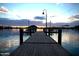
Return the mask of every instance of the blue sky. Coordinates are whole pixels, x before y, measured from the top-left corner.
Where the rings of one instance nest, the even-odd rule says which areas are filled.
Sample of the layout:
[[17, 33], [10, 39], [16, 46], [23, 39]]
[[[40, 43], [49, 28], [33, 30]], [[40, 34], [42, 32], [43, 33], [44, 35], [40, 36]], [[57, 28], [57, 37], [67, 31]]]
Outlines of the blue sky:
[[[69, 22], [77, 20], [79, 20], [77, 16], [77, 19], [75, 16], [77, 15], [78, 17], [79, 13], [79, 4], [75, 3], [64, 3], [66, 4], [62, 3], [58, 4], [60, 3], [0, 3], [0, 9], [3, 9], [1, 10], [0, 11], [0, 18], [5, 18], [14, 19], [15, 21], [15, 19], [19, 20], [24, 19], [28, 19], [32, 21], [42, 21], [44, 24], [45, 20], [46, 19], [42, 20], [38, 19], [34, 19], [34, 17], [39, 16], [45, 17], [45, 15], [42, 15], [43, 10], [46, 9], [47, 11], [48, 19], [48, 23], [51, 19], [51, 22], [54, 22], [52, 23], [57, 22]], [[1, 11], [4, 10], [6, 11]]]

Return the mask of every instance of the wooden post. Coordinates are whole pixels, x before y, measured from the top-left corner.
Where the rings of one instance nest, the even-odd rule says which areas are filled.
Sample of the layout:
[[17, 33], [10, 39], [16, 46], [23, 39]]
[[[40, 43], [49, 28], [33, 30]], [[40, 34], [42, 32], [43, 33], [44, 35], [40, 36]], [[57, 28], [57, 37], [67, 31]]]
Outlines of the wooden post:
[[47, 37], [47, 28], [45, 28], [45, 33]]
[[23, 42], [23, 29], [20, 29], [20, 46]]
[[61, 46], [62, 40], [62, 30], [60, 28], [58, 31], [58, 44], [60, 44]]
[[30, 32], [29, 33], [31, 37], [31, 31], [32, 29], [30, 27]]
[[48, 35], [48, 31], [49, 31], [47, 27], [46, 29], [46, 37]]
[[50, 37], [50, 27], [48, 30], [48, 34]]

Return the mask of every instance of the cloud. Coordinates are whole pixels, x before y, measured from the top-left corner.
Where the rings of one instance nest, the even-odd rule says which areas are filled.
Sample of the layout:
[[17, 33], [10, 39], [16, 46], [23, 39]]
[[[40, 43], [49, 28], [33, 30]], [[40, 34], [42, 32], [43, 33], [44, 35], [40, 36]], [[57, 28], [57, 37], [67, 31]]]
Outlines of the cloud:
[[79, 15], [75, 15], [68, 18], [72, 20], [79, 19]]
[[37, 16], [35, 17], [34, 18], [34, 19], [38, 19], [42, 20], [46, 18], [42, 16]]
[[11, 11], [6, 8], [7, 7], [1, 6], [0, 9], [0, 13], [5, 15], [2, 17], [1, 15], [2, 19], [4, 16], [4, 18], [15, 19], [19, 20], [20, 18], [20, 16], [16, 14], [16, 12]]
[[72, 17], [75, 17], [73, 18], [79, 19], [79, 15], [76, 15]]
[[0, 13], [7, 13], [8, 11], [8, 9], [3, 6], [1, 6], [0, 9]]

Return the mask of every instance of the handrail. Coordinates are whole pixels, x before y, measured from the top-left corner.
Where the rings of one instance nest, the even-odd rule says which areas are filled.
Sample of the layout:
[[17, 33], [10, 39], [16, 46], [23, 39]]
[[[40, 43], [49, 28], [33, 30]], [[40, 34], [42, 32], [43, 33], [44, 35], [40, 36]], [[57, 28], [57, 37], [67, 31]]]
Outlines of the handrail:
[[[48, 28], [42, 27], [37, 27], [37, 29], [43, 29], [43, 30], [45, 34], [46, 33], [47, 34], [48, 32], [48, 34], [50, 37], [50, 33], [58, 33], [58, 44], [60, 44], [61, 46], [62, 40], [62, 29], [75, 29], [73, 27], [67, 28], [69, 27], [65, 28], [67, 27], [46, 27]], [[5, 27], [0, 27], [0, 29], [19, 29], [20, 35], [20, 46], [23, 42], [23, 33], [29, 33], [30, 36], [33, 32], [31, 30], [33, 29], [29, 29], [29, 32], [26, 32], [22, 30], [24, 29], [28, 29], [28, 27], [21, 27], [23, 28], [19, 27], [13, 27], [3, 26]], [[55, 29], [59, 30], [57, 31], [52, 31]], [[46, 28], [46, 31], [44, 31], [45, 30]], [[48, 30], [49, 31], [47, 31], [47, 30]]]
[[[29, 27], [17, 27], [5, 26], [0, 26], [0, 29], [27, 29]], [[47, 29], [76, 29], [73, 27], [47, 27]], [[45, 27], [37, 27], [37, 29], [45, 29]]]

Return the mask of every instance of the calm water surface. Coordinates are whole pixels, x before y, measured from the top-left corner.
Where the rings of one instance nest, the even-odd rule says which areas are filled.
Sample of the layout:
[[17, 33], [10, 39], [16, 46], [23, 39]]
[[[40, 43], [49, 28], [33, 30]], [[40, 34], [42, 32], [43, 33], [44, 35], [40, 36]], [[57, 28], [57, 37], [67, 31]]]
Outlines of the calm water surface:
[[[9, 30], [11, 29], [7, 29], [3, 30], [0, 30], [0, 55], [8, 55], [13, 51], [19, 46], [19, 29], [15, 29]], [[30, 36], [29, 36], [25, 34], [24, 33], [23, 40], [23, 41], [27, 40]]]
[[[0, 30], [0, 55], [8, 55], [13, 51], [19, 46], [19, 30], [14, 29], [10, 30], [6, 29], [7, 30]], [[62, 35], [62, 46], [67, 50], [73, 55], [79, 55], [79, 31], [75, 30], [63, 30]], [[55, 39], [57, 41], [58, 40], [57, 36], [59, 36], [57, 34], [53, 34], [51, 37]], [[28, 39], [30, 36], [29, 36], [25, 34], [23, 37], [24, 41]]]
[[[63, 30], [62, 35], [62, 46], [66, 49], [73, 55], [79, 55], [79, 31], [77, 30]], [[58, 43], [58, 37], [57, 39], [58, 35], [59, 34], [54, 34], [50, 37], [54, 38], [54, 41], [55, 39]]]

